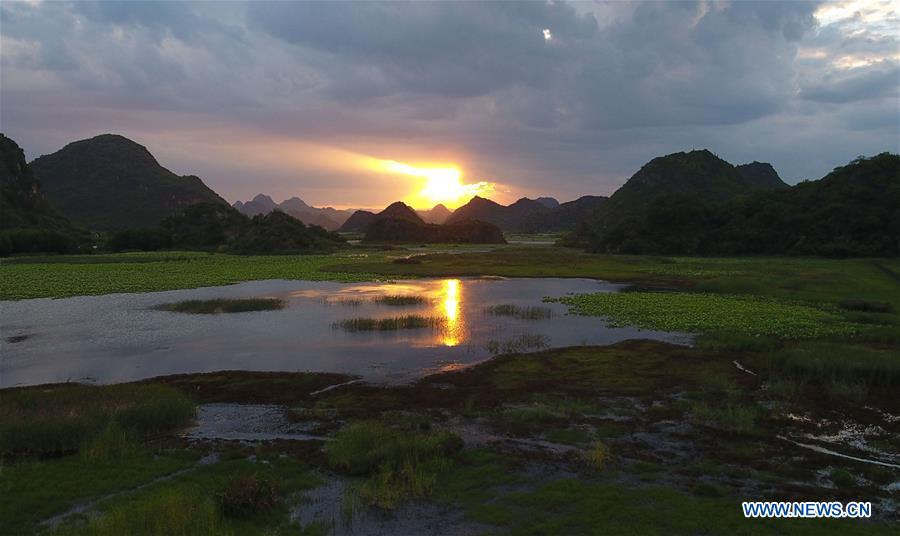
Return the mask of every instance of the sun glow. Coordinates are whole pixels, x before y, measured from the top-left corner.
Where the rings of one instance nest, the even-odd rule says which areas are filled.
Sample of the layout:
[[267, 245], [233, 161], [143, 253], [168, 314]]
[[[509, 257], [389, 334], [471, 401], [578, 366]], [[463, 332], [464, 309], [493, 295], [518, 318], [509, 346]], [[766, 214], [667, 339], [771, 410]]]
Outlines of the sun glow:
[[436, 204], [441, 203], [452, 209], [466, 202], [475, 195], [487, 195], [494, 191], [493, 184], [484, 181], [468, 184], [462, 183], [462, 172], [456, 167], [424, 167], [414, 166], [392, 160], [378, 160], [377, 167], [383, 172], [416, 177], [424, 180], [419, 189], [404, 200], [416, 208], [430, 208]]

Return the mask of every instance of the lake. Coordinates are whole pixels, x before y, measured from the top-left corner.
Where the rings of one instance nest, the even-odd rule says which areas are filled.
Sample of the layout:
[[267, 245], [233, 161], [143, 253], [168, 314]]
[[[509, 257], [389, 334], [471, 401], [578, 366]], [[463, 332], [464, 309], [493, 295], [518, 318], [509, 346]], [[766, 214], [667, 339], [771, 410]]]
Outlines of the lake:
[[[393, 383], [410, 381], [430, 373], [461, 368], [485, 360], [495, 353], [577, 345], [603, 345], [637, 337], [687, 344], [692, 339], [686, 334], [609, 327], [602, 318], [567, 315], [565, 305], [541, 302], [544, 296], [621, 291], [622, 285], [588, 279], [535, 278], [443, 278], [395, 281], [386, 283], [347, 283], [282, 280], [253, 281], [234, 285], [159, 292], [0, 302], [3, 337], [0, 365], [0, 387], [71, 381], [110, 383], [138, 380], [162, 375], [230, 370], [338, 372], [357, 375], [370, 382]], [[284, 299], [286, 308], [279, 310], [210, 315], [178, 313], [154, 309], [159, 305], [191, 299], [244, 298], [269, 297]], [[384, 318], [416, 314], [441, 318], [440, 327], [374, 332], [347, 332], [334, 324], [351, 317]], [[540, 308], [540, 319], [493, 314], [487, 309], [497, 305]], [[423, 303], [404, 306], [389, 305], [376, 301], [379, 296], [421, 296]]]

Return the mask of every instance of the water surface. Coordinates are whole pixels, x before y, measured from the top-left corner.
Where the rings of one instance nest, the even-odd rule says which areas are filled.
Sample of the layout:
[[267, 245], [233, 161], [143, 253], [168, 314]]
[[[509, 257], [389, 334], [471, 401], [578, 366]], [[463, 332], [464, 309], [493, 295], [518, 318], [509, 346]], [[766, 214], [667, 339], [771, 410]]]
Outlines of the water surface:
[[[608, 344], [631, 338], [650, 338], [680, 343], [690, 342], [686, 335], [607, 326], [603, 318], [566, 315], [565, 305], [541, 302], [543, 297], [580, 293], [619, 291], [621, 285], [586, 279], [527, 278], [413, 279], [388, 283], [349, 283], [278, 280], [254, 281], [225, 286], [159, 292], [0, 302], [3, 341], [0, 353], [0, 387], [70, 381], [122, 382], [169, 374], [231, 370], [336, 372], [354, 374], [373, 382], [403, 382], [439, 370], [452, 370], [487, 359], [499, 344], [525, 336], [543, 338], [550, 347]], [[268, 297], [285, 299], [286, 307], [282, 310], [210, 315], [189, 314], [155, 310], [155, 306], [190, 299], [241, 298]], [[413, 314], [443, 317], [442, 327], [385, 332], [347, 332], [332, 327], [336, 321], [356, 317], [386, 317]], [[554, 313], [550, 319], [530, 320], [486, 314], [485, 307], [502, 304], [549, 307]], [[426, 304], [398, 307], [373, 302], [375, 296], [407, 294], [426, 297]]]

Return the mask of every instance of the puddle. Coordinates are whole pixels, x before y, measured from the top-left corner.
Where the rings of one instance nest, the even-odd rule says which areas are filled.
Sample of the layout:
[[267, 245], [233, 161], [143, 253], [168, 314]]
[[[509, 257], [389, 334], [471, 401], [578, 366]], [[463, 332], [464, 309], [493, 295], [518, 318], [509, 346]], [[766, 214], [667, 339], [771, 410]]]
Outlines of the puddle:
[[278, 440], [313, 440], [328, 441], [328, 438], [308, 433], [315, 428], [316, 422], [290, 422], [285, 417], [285, 407], [276, 405], [230, 404], [204, 404], [198, 408], [196, 425], [185, 433], [184, 437], [193, 440], [224, 440], [248, 442], [254, 442]]
[[[607, 326], [603, 318], [568, 315], [566, 305], [542, 302], [543, 296], [620, 291], [622, 285], [587, 279], [531, 278], [462, 278], [396, 281], [391, 283], [350, 283], [273, 280], [248, 282], [228, 286], [158, 292], [1, 302], [4, 333], [33, 335], [14, 344], [4, 344], [0, 368], [0, 387], [71, 381], [88, 377], [100, 383], [124, 382], [171, 374], [237, 370], [347, 373], [375, 383], [404, 383], [435, 371], [458, 369], [485, 360], [498, 351], [521, 346], [520, 341], [538, 340], [551, 347], [609, 344], [636, 337], [689, 344], [689, 335]], [[217, 315], [191, 315], [155, 310], [158, 305], [186, 300], [255, 297], [284, 299], [285, 309]], [[332, 327], [338, 321], [359, 317], [379, 319], [415, 314], [440, 320], [440, 327], [353, 333]], [[549, 318], [527, 319], [487, 314], [488, 307], [507, 304], [522, 308], [551, 309]], [[377, 297], [417, 296], [421, 303], [399, 306], [377, 302]]]

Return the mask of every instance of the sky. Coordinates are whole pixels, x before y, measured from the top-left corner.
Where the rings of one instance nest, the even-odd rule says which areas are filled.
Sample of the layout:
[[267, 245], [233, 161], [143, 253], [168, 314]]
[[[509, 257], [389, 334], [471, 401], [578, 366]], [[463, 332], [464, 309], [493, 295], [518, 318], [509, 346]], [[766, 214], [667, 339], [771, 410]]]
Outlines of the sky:
[[23, 147], [29, 160], [56, 151], [69, 142], [108, 132], [122, 134], [146, 146], [162, 164], [178, 174], [195, 174], [229, 201], [245, 200], [262, 191], [279, 201], [294, 195], [319, 206], [379, 207], [401, 198], [421, 208], [440, 198], [457, 205], [476, 192], [507, 204], [522, 196], [554, 196], [564, 202], [586, 194], [610, 195], [649, 159], [674, 152], [707, 148], [732, 163], [769, 161], [788, 183], [817, 178], [861, 155], [900, 151], [900, 4], [896, 1], [783, 2], [703, 1], [691, 2], [461, 2], [417, 3], [207, 2], [0, 2], [0, 129]]

